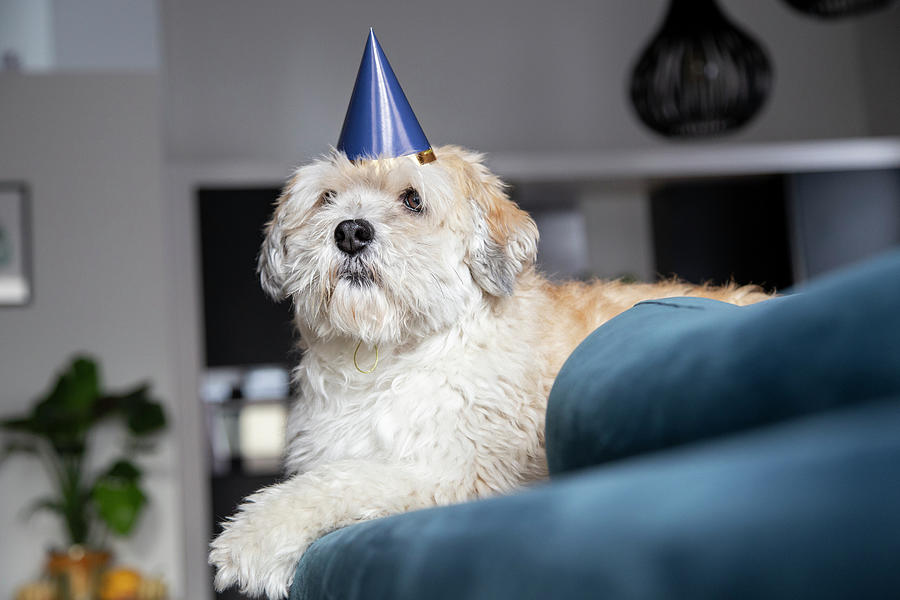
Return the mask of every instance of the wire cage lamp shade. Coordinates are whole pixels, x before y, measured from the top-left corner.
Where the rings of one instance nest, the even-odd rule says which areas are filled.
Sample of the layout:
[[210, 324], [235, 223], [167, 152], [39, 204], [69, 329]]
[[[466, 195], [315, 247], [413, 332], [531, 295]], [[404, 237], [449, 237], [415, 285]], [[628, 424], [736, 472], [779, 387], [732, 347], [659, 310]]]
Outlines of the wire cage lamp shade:
[[630, 89], [631, 101], [641, 121], [651, 129], [666, 137], [694, 137], [720, 134], [738, 129], [754, 118], [765, 103], [772, 85], [772, 67], [766, 52], [750, 35], [740, 29], [723, 14], [714, 0], [671, 0], [664, 23], [639, 58], [632, 74]]
[[895, 0], [785, 0], [787, 4], [799, 11], [808, 14], [827, 19], [854, 16], [886, 8], [893, 4]]

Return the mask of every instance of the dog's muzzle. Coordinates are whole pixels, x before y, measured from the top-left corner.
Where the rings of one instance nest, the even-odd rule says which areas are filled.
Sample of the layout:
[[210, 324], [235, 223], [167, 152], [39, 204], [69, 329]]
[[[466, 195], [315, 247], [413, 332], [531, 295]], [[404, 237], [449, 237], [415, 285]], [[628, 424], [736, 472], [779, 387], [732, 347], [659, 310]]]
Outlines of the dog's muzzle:
[[335, 231], [334, 236], [336, 244], [341, 251], [351, 256], [355, 255], [361, 251], [371, 242], [374, 237], [374, 229], [369, 221], [362, 219], [346, 220], [338, 225]]

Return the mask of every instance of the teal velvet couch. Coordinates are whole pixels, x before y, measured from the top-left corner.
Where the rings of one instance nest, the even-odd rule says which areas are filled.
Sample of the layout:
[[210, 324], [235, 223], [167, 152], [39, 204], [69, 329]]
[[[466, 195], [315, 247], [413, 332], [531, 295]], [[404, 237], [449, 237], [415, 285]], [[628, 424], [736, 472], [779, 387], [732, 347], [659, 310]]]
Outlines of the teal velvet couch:
[[900, 598], [900, 251], [810, 284], [790, 295], [742, 308], [707, 300], [686, 298], [642, 302], [598, 329], [576, 349], [559, 374], [549, 400], [546, 432], [551, 481], [509, 496], [405, 514], [355, 525], [332, 533], [314, 543], [298, 565], [291, 599], [521, 599]]

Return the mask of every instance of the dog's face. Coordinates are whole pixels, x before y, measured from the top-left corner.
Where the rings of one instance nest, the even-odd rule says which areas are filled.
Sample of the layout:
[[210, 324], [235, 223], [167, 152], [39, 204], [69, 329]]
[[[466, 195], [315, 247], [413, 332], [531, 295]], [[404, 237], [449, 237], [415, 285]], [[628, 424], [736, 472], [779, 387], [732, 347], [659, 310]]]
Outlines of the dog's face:
[[263, 288], [276, 299], [292, 297], [301, 332], [324, 339], [345, 336], [371, 343], [400, 343], [425, 336], [452, 324], [490, 297], [511, 295], [520, 273], [535, 262], [538, 231], [532, 219], [505, 196], [502, 183], [482, 165], [480, 156], [455, 147], [436, 148], [437, 161], [422, 166], [412, 157], [351, 162], [340, 152], [299, 169], [284, 190], [268, 228], [258, 263]]

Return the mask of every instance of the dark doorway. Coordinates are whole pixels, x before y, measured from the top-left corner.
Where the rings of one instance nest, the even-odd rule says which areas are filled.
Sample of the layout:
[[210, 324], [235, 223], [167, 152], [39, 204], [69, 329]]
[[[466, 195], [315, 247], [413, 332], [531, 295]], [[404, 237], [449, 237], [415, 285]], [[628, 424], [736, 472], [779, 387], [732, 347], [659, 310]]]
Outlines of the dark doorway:
[[709, 282], [719, 284], [731, 282], [758, 284], [770, 291], [783, 289], [793, 284], [788, 215], [784, 178], [779, 176], [735, 178], [669, 183], [651, 191], [651, 209], [656, 267], [661, 278], [674, 276], [693, 283]]

